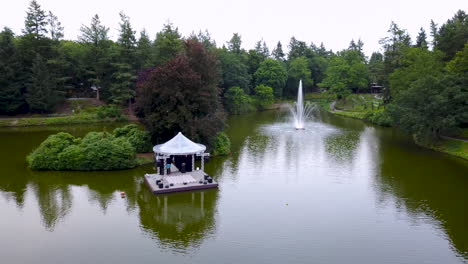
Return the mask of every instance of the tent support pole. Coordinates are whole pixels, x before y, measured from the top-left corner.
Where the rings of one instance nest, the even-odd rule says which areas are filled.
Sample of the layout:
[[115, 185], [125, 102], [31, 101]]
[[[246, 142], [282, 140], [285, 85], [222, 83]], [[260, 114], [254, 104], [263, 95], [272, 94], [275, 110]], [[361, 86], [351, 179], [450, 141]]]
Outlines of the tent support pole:
[[195, 163], [194, 165], [195, 161], [195, 154], [192, 154], [192, 171], [194, 171]]
[[205, 154], [204, 152], [201, 156], [201, 170], [204, 171], [204, 158]]

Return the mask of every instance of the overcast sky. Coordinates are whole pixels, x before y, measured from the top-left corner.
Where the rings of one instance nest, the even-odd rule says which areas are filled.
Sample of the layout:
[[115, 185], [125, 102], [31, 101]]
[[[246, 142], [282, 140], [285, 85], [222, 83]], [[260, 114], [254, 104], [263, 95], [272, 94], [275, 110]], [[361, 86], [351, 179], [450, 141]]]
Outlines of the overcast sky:
[[[386, 32], [392, 20], [401, 27], [408, 30], [413, 39], [422, 26], [429, 34], [429, 23], [431, 19], [440, 25], [453, 16], [458, 9], [467, 11], [468, 1], [462, 0], [425, 1], [421, 0], [396, 0], [386, 1], [358, 0], [340, 1], [336, 0], [308, 1], [290, 0], [286, 1], [264, 0], [233, 0], [229, 1], [217, 0], [189, 0], [185, 1], [169, 0], [162, 1], [124, 0], [79, 0], [75, 1], [61, 0], [37, 0], [43, 9], [52, 11], [58, 17], [65, 29], [65, 38], [77, 40], [81, 24], [89, 24], [93, 15], [97, 13], [105, 25], [110, 28], [110, 37], [115, 40], [118, 34], [119, 12], [123, 11], [130, 17], [133, 28], [138, 31], [145, 28], [152, 39], [168, 20], [178, 27], [180, 32], [185, 36], [194, 31], [207, 29], [219, 46], [229, 40], [234, 32], [241, 33], [244, 49], [252, 48], [257, 40], [264, 39], [271, 50], [280, 40], [285, 48], [292, 35], [308, 43], [313, 42], [319, 45], [322, 41], [326, 48], [335, 51], [347, 48], [351, 39], [362, 39], [367, 56], [380, 49], [379, 39], [386, 36]], [[29, 0], [0, 0], [0, 27], [8, 26], [17, 34], [21, 33]]]

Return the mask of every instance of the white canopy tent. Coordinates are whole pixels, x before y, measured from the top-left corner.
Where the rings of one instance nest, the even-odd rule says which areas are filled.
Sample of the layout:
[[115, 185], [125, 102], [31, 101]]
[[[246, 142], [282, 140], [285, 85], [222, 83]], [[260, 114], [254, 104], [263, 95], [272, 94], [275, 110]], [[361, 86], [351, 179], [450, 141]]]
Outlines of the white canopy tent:
[[[194, 170], [195, 155], [202, 157], [201, 162], [201, 169], [204, 170], [204, 156], [208, 156], [210, 153], [205, 153], [206, 147], [205, 145], [196, 143], [192, 141], [179, 132], [175, 137], [163, 144], [160, 144], [153, 147], [153, 150], [155, 154], [156, 160], [160, 159], [164, 159], [164, 169], [166, 166], [166, 159], [172, 155], [192, 155], [192, 170]], [[163, 174], [165, 176], [165, 168]]]

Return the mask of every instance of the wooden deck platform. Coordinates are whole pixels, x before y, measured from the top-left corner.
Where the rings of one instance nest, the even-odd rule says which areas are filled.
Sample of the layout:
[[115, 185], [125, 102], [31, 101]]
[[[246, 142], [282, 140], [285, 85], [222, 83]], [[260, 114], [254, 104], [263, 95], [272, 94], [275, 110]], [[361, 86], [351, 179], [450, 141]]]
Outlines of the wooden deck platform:
[[[214, 179], [212, 183], [205, 183], [204, 176], [207, 174], [201, 170], [196, 170], [191, 172], [181, 173], [174, 166], [171, 168], [176, 169], [171, 174], [163, 176], [158, 174], [145, 174], [144, 178], [146, 183], [150, 189], [153, 194], [158, 194], [176, 192], [214, 188], [218, 188], [218, 183]], [[155, 181], [163, 179], [163, 188], [160, 188]], [[192, 179], [193, 179], [192, 183], [186, 179]], [[186, 184], [182, 183], [185, 182]]]

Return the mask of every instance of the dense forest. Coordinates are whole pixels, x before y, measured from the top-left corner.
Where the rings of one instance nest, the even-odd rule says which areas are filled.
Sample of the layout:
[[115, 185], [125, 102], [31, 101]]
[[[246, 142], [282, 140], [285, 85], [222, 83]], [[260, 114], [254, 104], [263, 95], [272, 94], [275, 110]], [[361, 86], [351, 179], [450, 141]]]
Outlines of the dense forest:
[[[431, 20], [429, 35], [422, 27], [414, 42], [406, 30], [392, 21], [385, 37], [381, 39], [382, 52], [373, 52], [369, 59], [363, 52], [363, 41], [352, 39], [347, 49], [335, 53], [322, 45], [310, 44], [292, 37], [286, 48], [280, 41], [271, 51], [264, 41], [258, 41], [254, 48], [247, 50], [243, 48], [241, 34], [234, 33], [230, 41], [219, 47], [207, 31], [182, 37], [175, 25], [166, 24], [153, 40], [144, 30], [137, 35], [128, 17], [121, 11], [118, 38], [115, 42], [108, 37], [109, 28], [102, 24], [97, 14], [92, 18], [90, 24], [82, 26], [78, 40], [63, 40], [63, 26], [53, 13], [44, 10], [33, 0], [27, 10], [23, 31], [18, 35], [6, 27], [0, 32], [0, 114], [7, 115], [50, 112], [67, 97], [96, 97], [108, 103], [125, 106], [136, 104], [136, 111], [152, 132], [164, 133], [164, 129], [184, 130], [204, 141], [223, 128], [224, 110], [235, 115], [255, 108], [261, 109], [276, 99], [293, 96], [296, 92], [299, 80], [303, 81], [306, 91], [325, 91], [338, 99], [345, 98], [352, 93], [369, 92], [371, 83], [384, 86], [383, 95], [386, 106], [384, 114], [396, 125], [414, 134], [420, 142], [434, 140], [442, 131], [468, 126], [467, 102], [468, 98], [468, 16], [462, 9], [440, 26]], [[198, 122], [209, 123], [208, 129], [196, 126]], [[171, 110], [174, 116], [160, 117]]]

